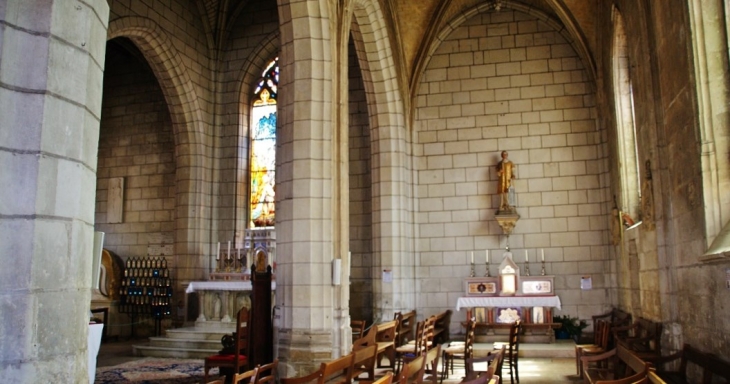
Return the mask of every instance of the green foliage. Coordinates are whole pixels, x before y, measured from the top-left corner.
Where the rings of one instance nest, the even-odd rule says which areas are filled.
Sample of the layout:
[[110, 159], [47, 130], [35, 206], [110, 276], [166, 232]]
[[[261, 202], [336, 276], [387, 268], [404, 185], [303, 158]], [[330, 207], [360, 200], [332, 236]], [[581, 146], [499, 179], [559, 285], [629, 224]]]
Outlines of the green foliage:
[[582, 332], [589, 324], [584, 320], [580, 320], [576, 317], [571, 317], [567, 315], [560, 316], [553, 316], [553, 322], [562, 324], [561, 329], [567, 332], [571, 337], [576, 336], [580, 336]]

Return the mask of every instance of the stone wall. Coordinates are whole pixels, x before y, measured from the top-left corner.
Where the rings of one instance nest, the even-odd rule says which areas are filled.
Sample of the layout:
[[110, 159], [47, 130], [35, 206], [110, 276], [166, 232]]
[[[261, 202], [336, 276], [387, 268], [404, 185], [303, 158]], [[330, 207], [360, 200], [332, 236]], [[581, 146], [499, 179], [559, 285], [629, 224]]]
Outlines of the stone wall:
[[[570, 43], [561, 33], [537, 17], [506, 9], [496, 12], [486, 12], [451, 24], [457, 26], [436, 49], [427, 66], [418, 93], [416, 123], [417, 134], [418, 208], [421, 291], [418, 308], [426, 313], [453, 307], [458, 297], [463, 295], [463, 278], [469, 276], [469, 253], [474, 251], [478, 277], [484, 274], [485, 249], [491, 252], [491, 272], [494, 276], [506, 241], [494, 218], [499, 201], [496, 191], [496, 164], [505, 149], [516, 166], [517, 210], [521, 217], [509, 241], [517, 263], [524, 266], [526, 248], [530, 252], [532, 273], [540, 272], [536, 262], [539, 249], [544, 249], [547, 273], [556, 275], [556, 291], [562, 300], [563, 312], [586, 319], [602, 311], [606, 303], [610, 274], [605, 273], [609, 264], [606, 207], [609, 198], [602, 183], [606, 170], [606, 147], [596, 123], [594, 84]], [[593, 290], [579, 290], [580, 276], [593, 276]], [[457, 313], [454, 322], [463, 320], [463, 313]]]
[[[147, 256], [149, 245], [174, 245], [175, 194], [175, 164], [172, 125], [166, 102], [156, 78], [137, 48], [126, 39], [121, 38], [122, 44], [113, 42], [108, 43], [102, 111], [97, 178], [95, 229], [106, 233], [104, 246], [123, 258]], [[108, 186], [110, 178], [124, 178], [123, 219], [121, 223], [112, 223], [107, 219], [108, 199]]]

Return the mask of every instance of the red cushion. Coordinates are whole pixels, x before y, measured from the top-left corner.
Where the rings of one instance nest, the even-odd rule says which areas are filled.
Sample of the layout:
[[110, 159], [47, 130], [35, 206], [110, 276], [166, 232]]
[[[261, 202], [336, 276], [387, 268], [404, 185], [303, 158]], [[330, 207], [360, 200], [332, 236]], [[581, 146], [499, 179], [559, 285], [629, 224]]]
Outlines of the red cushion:
[[[235, 355], [231, 354], [226, 355], [222, 355], [218, 354], [220, 355], [213, 355], [206, 358], [206, 361], [211, 362], [233, 362], [235, 357]], [[245, 362], [247, 359], [245, 355], [240, 355], [239, 358], [239, 362]]]

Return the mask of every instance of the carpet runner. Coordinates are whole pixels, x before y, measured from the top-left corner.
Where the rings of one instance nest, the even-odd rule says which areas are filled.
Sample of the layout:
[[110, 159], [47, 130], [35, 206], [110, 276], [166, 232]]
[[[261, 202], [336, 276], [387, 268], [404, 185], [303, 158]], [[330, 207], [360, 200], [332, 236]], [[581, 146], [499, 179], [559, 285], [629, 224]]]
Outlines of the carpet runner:
[[[203, 370], [203, 361], [200, 359], [176, 359], [154, 358], [145, 358], [114, 366], [96, 368], [95, 384], [120, 384], [124, 383], [147, 384], [185, 384], [202, 383], [204, 375]], [[211, 380], [218, 377], [218, 368], [213, 368], [209, 373], [209, 377]]]

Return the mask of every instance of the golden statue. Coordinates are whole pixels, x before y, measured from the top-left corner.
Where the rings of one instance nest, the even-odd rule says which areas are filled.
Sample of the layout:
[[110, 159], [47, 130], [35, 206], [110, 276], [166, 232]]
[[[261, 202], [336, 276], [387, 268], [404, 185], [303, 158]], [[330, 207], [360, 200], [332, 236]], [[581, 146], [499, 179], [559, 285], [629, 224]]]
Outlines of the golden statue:
[[511, 211], [513, 208], [510, 204], [508, 193], [512, 183], [512, 179], [516, 178], [514, 165], [508, 158], [508, 151], [502, 151], [501, 154], [502, 159], [496, 166], [499, 179], [497, 189], [497, 193], [500, 194], [500, 206], [499, 211]]

